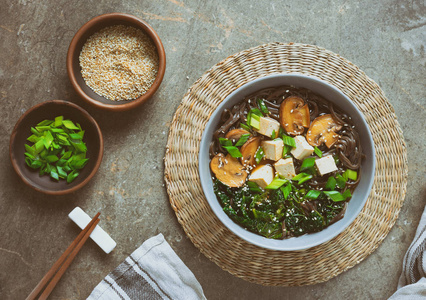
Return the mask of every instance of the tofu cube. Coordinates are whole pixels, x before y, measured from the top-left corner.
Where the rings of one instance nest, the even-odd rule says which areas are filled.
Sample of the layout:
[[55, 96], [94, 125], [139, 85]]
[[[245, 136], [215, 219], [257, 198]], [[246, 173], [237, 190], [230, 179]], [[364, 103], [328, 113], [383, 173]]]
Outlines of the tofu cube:
[[275, 136], [278, 136], [280, 125], [281, 124], [277, 121], [269, 117], [260, 117], [260, 121], [259, 128], [258, 132], [261, 134], [266, 136], [271, 137], [273, 132], [275, 131]]
[[296, 145], [296, 147], [291, 150], [291, 153], [296, 159], [301, 160], [308, 156], [309, 156], [314, 152], [314, 148], [310, 145], [308, 143], [304, 137], [300, 135], [295, 137], [294, 138]]
[[292, 179], [296, 174], [295, 175], [295, 170], [293, 162], [293, 158], [289, 157], [291, 158], [283, 159], [281, 159], [277, 161], [274, 165], [275, 169], [280, 176], [285, 178], [288, 179]]
[[252, 173], [251, 173], [248, 180], [256, 183], [261, 187], [264, 188], [270, 184], [273, 181], [274, 177], [274, 171], [272, 166], [268, 165], [263, 165], [254, 169]]
[[273, 140], [263, 141], [261, 144], [261, 148], [262, 146], [265, 156], [265, 158], [268, 159], [275, 161], [279, 160], [282, 156], [283, 150], [283, 142], [281, 139], [277, 139], [272, 141]]
[[316, 160], [315, 163], [316, 166], [318, 170], [322, 177], [324, 175], [338, 170], [337, 165], [336, 167], [335, 161], [332, 155], [328, 155], [326, 156]]

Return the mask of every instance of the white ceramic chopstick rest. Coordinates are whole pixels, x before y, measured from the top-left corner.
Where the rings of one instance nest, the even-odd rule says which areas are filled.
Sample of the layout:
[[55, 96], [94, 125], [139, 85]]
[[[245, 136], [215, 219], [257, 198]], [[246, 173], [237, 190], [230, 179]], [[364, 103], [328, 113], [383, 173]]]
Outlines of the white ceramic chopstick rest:
[[[98, 224], [89, 237], [106, 253], [110, 253], [116, 246], [116, 243]], [[68, 216], [73, 221], [82, 229], [86, 228], [85, 227], [91, 220], [90, 216], [85, 213], [80, 207], [77, 207], [71, 211]]]

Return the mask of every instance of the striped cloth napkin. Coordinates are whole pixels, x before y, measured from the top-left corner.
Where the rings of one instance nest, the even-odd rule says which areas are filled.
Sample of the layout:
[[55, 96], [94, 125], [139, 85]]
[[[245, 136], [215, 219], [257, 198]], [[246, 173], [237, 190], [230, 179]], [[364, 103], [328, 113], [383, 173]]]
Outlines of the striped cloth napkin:
[[403, 265], [403, 269], [398, 284], [398, 290], [387, 300], [415, 300], [426, 299], [426, 208], [425, 208], [416, 232], [415, 237], [408, 250], [404, 258]]
[[183, 299], [187, 300], [196, 299], [206, 299], [201, 286], [193, 274], [186, 266], [169, 245], [162, 234], [160, 234], [147, 240], [122, 263], [102, 280], [95, 288], [87, 299], [91, 300], [100, 299], [153, 299]]

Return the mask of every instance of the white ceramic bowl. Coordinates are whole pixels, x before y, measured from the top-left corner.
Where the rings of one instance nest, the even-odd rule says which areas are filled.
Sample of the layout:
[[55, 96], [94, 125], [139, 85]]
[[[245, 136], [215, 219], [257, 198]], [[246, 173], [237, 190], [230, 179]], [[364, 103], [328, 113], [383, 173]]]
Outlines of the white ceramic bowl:
[[[362, 114], [356, 107], [353, 102], [335, 87], [317, 78], [299, 74], [276, 74], [254, 80], [242, 86], [229, 95], [215, 110], [205, 128], [200, 145], [199, 160], [199, 171], [202, 188], [209, 204], [213, 211], [223, 224], [235, 234], [248, 242], [261, 247], [274, 250], [291, 251], [306, 249], [319, 245], [332, 239], [342, 232], [353, 222], [364, 206], [369, 195], [374, 180], [375, 164], [375, 157], [373, 141], [369, 128]], [[268, 239], [245, 229], [230, 219], [223, 210], [214, 193], [212, 177], [209, 166], [209, 146], [212, 140], [213, 133], [217, 128], [223, 109], [231, 107], [241, 101], [247, 95], [267, 87], [275, 87], [285, 85], [291, 85], [308, 89], [328, 100], [352, 117], [357, 130], [360, 135], [362, 148], [366, 157], [362, 160], [360, 182], [354, 192], [352, 198], [348, 204], [346, 212], [342, 219], [319, 232], [282, 240]]]

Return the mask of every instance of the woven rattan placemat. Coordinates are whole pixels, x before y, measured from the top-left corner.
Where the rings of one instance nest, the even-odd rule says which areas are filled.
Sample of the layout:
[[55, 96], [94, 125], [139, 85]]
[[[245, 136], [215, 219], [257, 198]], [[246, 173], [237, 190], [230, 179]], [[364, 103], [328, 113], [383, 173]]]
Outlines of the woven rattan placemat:
[[[170, 128], [165, 159], [165, 179], [171, 204], [181, 225], [192, 242], [205, 255], [223, 269], [245, 280], [263, 285], [282, 286], [308, 285], [325, 281], [356, 265], [376, 249], [394, 225], [405, 196], [407, 177], [407, 162], [406, 149], [401, 129], [392, 107], [377, 84], [352, 63], [330, 51], [311, 45], [271, 43], [246, 50], [229, 57], [209, 70], [191, 86], [177, 110]], [[350, 98], [363, 113], [368, 123], [375, 143], [376, 159], [376, 172], [372, 190], [364, 208], [354, 222], [342, 233], [328, 242], [307, 250], [286, 252], [263, 249], [248, 243], [235, 235], [226, 228], [213, 213], [204, 196], [199, 178], [198, 167], [198, 150], [203, 131], [210, 116], [223, 99], [237, 88], [252, 80], [275, 73], [298, 73], [315, 76], [335, 86]]]

